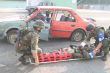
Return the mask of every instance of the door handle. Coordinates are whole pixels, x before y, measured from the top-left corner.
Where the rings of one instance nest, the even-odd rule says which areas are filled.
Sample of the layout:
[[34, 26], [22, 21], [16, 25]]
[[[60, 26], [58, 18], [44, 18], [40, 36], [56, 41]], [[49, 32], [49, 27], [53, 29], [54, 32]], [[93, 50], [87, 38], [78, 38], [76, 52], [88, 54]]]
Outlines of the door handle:
[[76, 25], [75, 24], [71, 24], [72, 27]]

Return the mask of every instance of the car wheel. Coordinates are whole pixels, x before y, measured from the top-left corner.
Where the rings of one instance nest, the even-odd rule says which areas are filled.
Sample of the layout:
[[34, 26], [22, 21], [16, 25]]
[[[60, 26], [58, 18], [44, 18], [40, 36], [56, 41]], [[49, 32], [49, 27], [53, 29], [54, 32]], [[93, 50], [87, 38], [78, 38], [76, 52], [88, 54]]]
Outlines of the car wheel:
[[71, 37], [71, 41], [80, 42], [84, 40], [85, 38], [85, 32], [82, 30], [76, 30], [72, 33]]
[[15, 41], [17, 37], [17, 30], [12, 30], [8, 32], [7, 35], [7, 41], [11, 44], [15, 44]]

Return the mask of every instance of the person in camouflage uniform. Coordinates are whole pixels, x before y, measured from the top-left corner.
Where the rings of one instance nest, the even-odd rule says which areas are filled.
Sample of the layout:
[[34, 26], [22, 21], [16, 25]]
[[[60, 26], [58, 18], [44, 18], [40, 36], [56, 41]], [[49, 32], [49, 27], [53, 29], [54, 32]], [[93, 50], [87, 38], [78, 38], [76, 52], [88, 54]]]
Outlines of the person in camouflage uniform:
[[23, 54], [19, 59], [19, 61], [23, 64], [27, 64], [26, 59], [31, 58], [34, 62], [35, 59], [33, 58], [35, 58], [32, 54], [32, 52], [37, 52], [38, 54], [42, 53], [42, 49], [41, 48], [40, 49], [38, 45], [39, 39], [39, 34], [43, 28], [44, 26], [44, 22], [41, 20], [37, 20], [35, 24], [33, 25], [33, 29], [34, 30], [30, 31], [26, 29], [23, 29], [19, 31], [18, 36], [18, 38], [16, 42], [16, 51], [19, 53]]

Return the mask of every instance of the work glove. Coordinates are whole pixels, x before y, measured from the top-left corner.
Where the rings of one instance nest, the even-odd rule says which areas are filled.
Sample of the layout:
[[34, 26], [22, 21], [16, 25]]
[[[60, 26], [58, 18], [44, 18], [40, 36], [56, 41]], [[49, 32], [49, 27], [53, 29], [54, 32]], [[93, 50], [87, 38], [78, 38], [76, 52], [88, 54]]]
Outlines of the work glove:
[[91, 59], [93, 59], [95, 55], [93, 51], [89, 53]]

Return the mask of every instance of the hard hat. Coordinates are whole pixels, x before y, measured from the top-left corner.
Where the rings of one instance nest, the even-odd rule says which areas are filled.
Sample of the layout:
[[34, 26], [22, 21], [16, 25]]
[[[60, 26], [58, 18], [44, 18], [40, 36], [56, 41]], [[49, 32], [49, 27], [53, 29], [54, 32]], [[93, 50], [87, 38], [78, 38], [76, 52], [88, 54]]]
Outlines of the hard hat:
[[33, 26], [34, 28], [38, 27], [36, 28], [44, 28], [44, 22], [41, 20], [37, 20]]
[[91, 24], [89, 24], [86, 28], [87, 31], [90, 31], [94, 29], [94, 26]]

